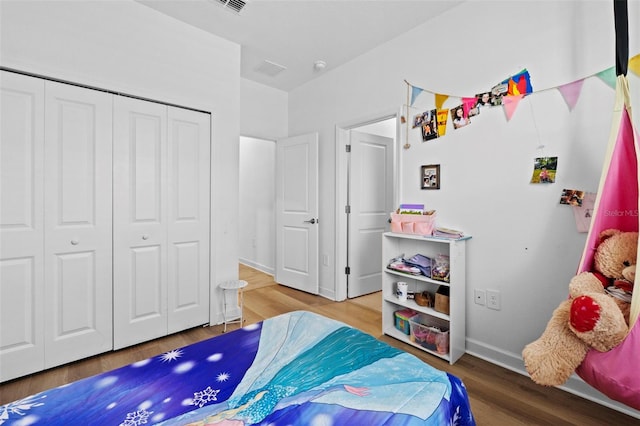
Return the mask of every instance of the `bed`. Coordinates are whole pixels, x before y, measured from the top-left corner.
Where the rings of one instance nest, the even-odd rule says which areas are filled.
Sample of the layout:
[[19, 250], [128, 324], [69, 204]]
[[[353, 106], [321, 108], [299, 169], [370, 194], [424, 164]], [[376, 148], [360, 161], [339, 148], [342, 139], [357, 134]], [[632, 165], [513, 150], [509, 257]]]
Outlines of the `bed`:
[[475, 425], [465, 387], [459, 378], [430, 366], [414, 356], [395, 348], [343, 323], [307, 311], [294, 311], [114, 370], [45, 391], [0, 407], [0, 424], [93, 425], [233, 425]]

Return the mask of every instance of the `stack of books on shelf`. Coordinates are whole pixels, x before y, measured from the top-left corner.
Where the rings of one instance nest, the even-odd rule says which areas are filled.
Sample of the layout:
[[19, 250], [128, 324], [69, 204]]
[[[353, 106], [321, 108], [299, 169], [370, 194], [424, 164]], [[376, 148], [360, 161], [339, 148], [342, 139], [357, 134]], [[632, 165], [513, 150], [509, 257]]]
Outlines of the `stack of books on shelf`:
[[433, 236], [438, 237], [445, 238], [458, 239], [464, 237], [464, 235], [463, 231], [448, 228], [440, 227], [436, 227], [433, 233]]

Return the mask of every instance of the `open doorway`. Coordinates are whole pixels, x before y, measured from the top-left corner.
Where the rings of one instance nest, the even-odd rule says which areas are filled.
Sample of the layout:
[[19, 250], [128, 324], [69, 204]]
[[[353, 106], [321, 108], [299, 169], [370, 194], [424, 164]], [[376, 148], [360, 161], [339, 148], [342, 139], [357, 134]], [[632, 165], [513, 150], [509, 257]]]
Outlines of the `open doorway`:
[[382, 261], [381, 256], [381, 234], [388, 230], [388, 218], [396, 203], [397, 162], [398, 112], [384, 115], [361, 122], [338, 125], [336, 130], [337, 154], [337, 202], [336, 250], [337, 256], [336, 279], [336, 292], [337, 300], [343, 300], [381, 290]]
[[276, 159], [276, 141], [241, 136], [239, 143], [239, 257], [240, 263], [274, 276], [275, 266], [275, 181]]

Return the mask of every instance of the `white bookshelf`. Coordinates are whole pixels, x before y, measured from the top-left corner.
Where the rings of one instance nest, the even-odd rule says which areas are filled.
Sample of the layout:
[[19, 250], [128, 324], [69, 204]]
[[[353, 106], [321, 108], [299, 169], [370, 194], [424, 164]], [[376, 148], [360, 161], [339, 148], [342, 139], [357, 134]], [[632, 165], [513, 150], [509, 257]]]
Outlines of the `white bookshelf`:
[[[431, 237], [426, 237], [418, 235], [387, 232], [383, 234], [382, 249], [383, 268], [382, 285], [382, 329], [383, 333], [446, 360], [453, 364], [466, 352], [466, 329], [465, 325], [466, 317], [466, 269], [465, 265], [466, 243], [470, 236], [459, 239], [450, 239]], [[395, 328], [395, 321], [394, 312], [407, 308], [434, 318], [438, 321], [447, 323], [449, 330], [449, 353], [443, 354], [433, 351], [411, 341], [410, 336]], [[424, 276], [416, 276], [391, 270], [387, 268], [391, 259], [401, 256], [408, 258], [416, 254], [420, 254], [435, 259], [438, 254], [448, 255], [450, 264], [450, 281], [446, 282], [431, 279]], [[409, 292], [417, 292], [428, 291], [434, 295], [440, 285], [449, 286], [449, 315], [439, 312], [430, 307], [419, 306], [412, 298], [405, 301], [400, 301], [396, 295], [396, 284], [399, 281], [407, 282]]]

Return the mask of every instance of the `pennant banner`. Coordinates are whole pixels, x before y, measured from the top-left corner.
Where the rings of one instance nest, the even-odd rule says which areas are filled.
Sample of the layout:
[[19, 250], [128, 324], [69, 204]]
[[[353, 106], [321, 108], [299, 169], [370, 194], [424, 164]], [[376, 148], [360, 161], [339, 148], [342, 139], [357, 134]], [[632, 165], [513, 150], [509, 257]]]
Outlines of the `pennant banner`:
[[502, 102], [503, 107], [508, 121], [511, 119], [520, 101], [525, 97], [524, 93], [519, 95], [511, 96], [507, 96], [503, 97]]
[[[508, 122], [510, 121], [521, 100], [527, 95], [533, 93], [533, 89], [528, 69], [524, 69], [518, 73], [504, 80], [493, 87], [490, 92], [491, 96], [491, 105], [496, 106], [502, 105]], [[436, 109], [431, 111], [437, 111], [437, 130], [433, 136], [440, 137], [445, 135], [448, 116], [451, 110], [443, 108], [444, 103], [451, 97], [461, 99], [460, 107], [463, 111], [463, 115], [466, 119], [466, 125], [470, 122], [469, 117], [479, 114], [482, 104], [479, 100], [479, 95], [469, 97], [449, 95], [426, 90], [412, 85], [405, 80], [406, 84], [411, 87], [411, 97], [409, 106], [413, 106], [417, 98], [422, 92], [434, 93]], [[574, 109], [581, 94], [584, 81], [587, 77], [564, 85], [541, 90], [558, 90], [568, 106], [570, 111]], [[613, 66], [589, 77], [597, 77], [610, 87], [616, 89], [616, 67]], [[640, 77], [640, 53], [628, 60], [628, 69]], [[409, 93], [407, 93], [407, 101], [409, 101]], [[415, 122], [413, 128], [418, 126]]]
[[438, 107], [437, 112], [437, 126], [439, 138], [445, 135], [446, 134], [446, 130], [449, 112], [449, 109], [439, 109]]
[[502, 82], [502, 84], [507, 84], [508, 86], [507, 92], [506, 94], [510, 96], [532, 93], [533, 91], [530, 81], [530, 77], [528, 72], [525, 68], [524, 70], [517, 74]]
[[410, 104], [412, 106], [414, 104], [415, 100], [419, 94], [421, 94], [423, 90], [417, 87], [413, 86], [412, 87], [411, 101]]
[[584, 80], [584, 79], [560, 86], [558, 89], [563, 96], [565, 101], [569, 107], [570, 111], [574, 108], [580, 95]]
[[444, 103], [449, 97], [448, 95], [440, 94], [436, 93], [435, 96], [435, 105], [437, 109], [441, 109]]
[[[493, 88], [498, 88], [505, 87], [502, 92], [496, 93], [499, 95], [510, 96], [533, 93], [529, 72], [525, 69], [518, 73], [503, 81]], [[405, 80], [405, 82], [412, 88], [411, 107], [419, 94], [425, 91], [430, 93], [435, 94], [435, 104], [437, 109], [441, 109], [445, 101], [450, 97], [464, 98], [463, 97], [443, 94], [427, 90], [413, 86]], [[563, 96], [567, 96], [567, 102], [569, 103], [572, 96], [576, 95], [576, 90], [578, 95], [580, 91], [577, 87], [573, 88], [572, 85], [580, 86], [585, 79], [557, 87], [542, 90], [558, 89], [562, 92]], [[615, 89], [616, 77], [615, 66], [593, 75], [598, 77], [608, 85]], [[628, 60], [628, 68], [637, 75], [640, 76], [640, 53]], [[495, 106], [500, 103], [494, 103]]]
[[606, 83], [606, 84], [615, 89], [616, 85], [617, 75], [616, 77], [615, 67], [612, 67], [607, 69], [596, 74], [596, 76]]
[[628, 68], [634, 73], [639, 76], [640, 76], [640, 54], [639, 54], [630, 59]]
[[462, 102], [464, 114], [465, 117], [469, 117], [471, 115], [476, 115], [474, 114], [470, 114], [470, 112], [474, 107], [477, 101], [475, 97], [464, 97], [463, 99], [462, 97]]

